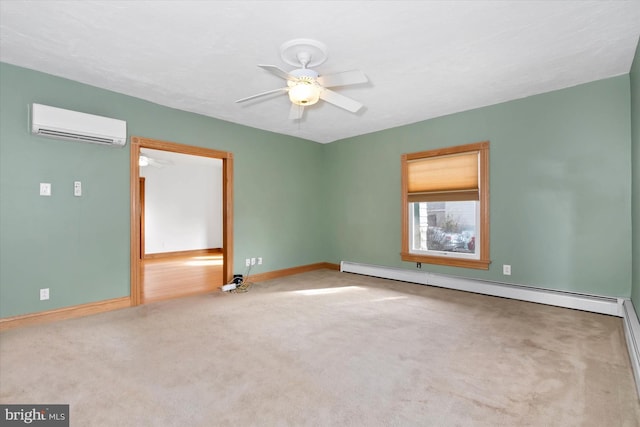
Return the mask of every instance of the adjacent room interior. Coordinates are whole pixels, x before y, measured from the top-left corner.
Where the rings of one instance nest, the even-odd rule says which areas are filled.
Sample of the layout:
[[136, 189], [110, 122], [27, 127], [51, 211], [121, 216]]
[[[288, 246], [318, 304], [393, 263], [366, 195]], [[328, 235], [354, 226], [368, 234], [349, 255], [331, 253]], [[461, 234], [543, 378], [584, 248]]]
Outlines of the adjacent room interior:
[[[640, 2], [188, 2], [0, 2], [0, 404], [68, 404], [73, 425], [639, 425], [640, 411]], [[38, 121], [42, 112], [58, 110], [92, 122], [97, 117], [125, 127], [109, 142], [85, 129], [82, 138]], [[236, 281], [244, 286], [227, 292], [220, 288]]]
[[145, 303], [219, 289], [224, 284], [223, 271], [223, 233], [222, 160], [218, 159], [151, 149], [143, 149], [139, 158], [140, 208], [141, 226], [140, 255], [142, 262], [142, 303]]

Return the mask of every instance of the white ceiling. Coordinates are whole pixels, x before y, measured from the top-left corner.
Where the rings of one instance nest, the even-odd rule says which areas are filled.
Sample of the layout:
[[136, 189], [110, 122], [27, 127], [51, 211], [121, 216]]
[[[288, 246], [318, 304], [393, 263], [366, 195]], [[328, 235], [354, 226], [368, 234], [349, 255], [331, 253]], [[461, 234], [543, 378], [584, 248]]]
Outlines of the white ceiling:
[[[0, 61], [34, 69], [176, 108], [262, 129], [324, 143], [457, 112], [629, 73], [640, 33], [640, 1], [112, 1], [32, 1], [0, 0]], [[236, 99], [284, 86], [282, 80], [256, 66], [270, 63], [288, 71], [294, 68], [281, 61], [278, 48], [286, 41], [298, 38], [312, 38], [328, 47], [328, 61], [314, 69], [324, 74], [360, 68], [369, 78], [369, 83], [335, 89], [339, 92], [366, 105], [357, 115], [323, 102], [307, 108], [302, 121], [288, 120], [289, 100], [283, 95], [236, 105]]]

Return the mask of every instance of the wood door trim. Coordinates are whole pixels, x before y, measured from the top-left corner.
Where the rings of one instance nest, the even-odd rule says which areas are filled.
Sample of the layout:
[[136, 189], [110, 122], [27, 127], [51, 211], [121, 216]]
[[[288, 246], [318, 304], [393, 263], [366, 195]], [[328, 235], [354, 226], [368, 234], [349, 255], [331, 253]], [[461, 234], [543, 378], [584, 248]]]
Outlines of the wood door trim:
[[139, 169], [138, 161], [141, 148], [146, 148], [219, 159], [223, 161], [223, 255], [223, 283], [229, 282], [233, 276], [233, 153], [223, 151], [136, 136], [132, 136], [130, 146], [130, 219], [131, 229], [130, 252], [131, 269], [130, 274], [130, 293], [131, 307], [141, 304], [142, 296], [141, 282], [140, 278], [142, 266], [141, 249], [140, 198]]

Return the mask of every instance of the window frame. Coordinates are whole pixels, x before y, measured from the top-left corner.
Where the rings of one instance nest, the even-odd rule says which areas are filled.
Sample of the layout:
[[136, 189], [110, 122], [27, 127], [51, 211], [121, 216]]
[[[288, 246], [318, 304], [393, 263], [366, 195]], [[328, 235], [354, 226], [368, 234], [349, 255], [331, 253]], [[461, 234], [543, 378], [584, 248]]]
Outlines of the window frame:
[[[489, 141], [475, 143], [405, 154], [401, 155], [401, 185], [402, 219], [402, 240], [401, 259], [405, 261], [468, 268], [488, 270], [490, 262], [489, 223]], [[409, 241], [410, 224], [408, 193], [409, 180], [408, 173], [408, 161], [446, 156], [454, 154], [472, 153], [477, 151], [479, 159], [479, 175], [478, 179], [479, 193], [479, 212], [479, 259], [457, 257], [455, 251], [445, 256], [419, 254], [410, 252]]]

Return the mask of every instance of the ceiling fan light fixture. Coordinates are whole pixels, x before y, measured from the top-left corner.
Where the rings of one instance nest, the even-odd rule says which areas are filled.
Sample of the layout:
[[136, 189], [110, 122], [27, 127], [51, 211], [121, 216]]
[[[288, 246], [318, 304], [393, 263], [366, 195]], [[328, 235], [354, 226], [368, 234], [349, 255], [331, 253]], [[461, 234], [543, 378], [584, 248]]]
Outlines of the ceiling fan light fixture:
[[306, 106], [313, 105], [319, 101], [320, 93], [320, 89], [314, 82], [310, 81], [301, 80], [292, 84], [291, 85], [288, 92], [291, 102], [297, 105]]

